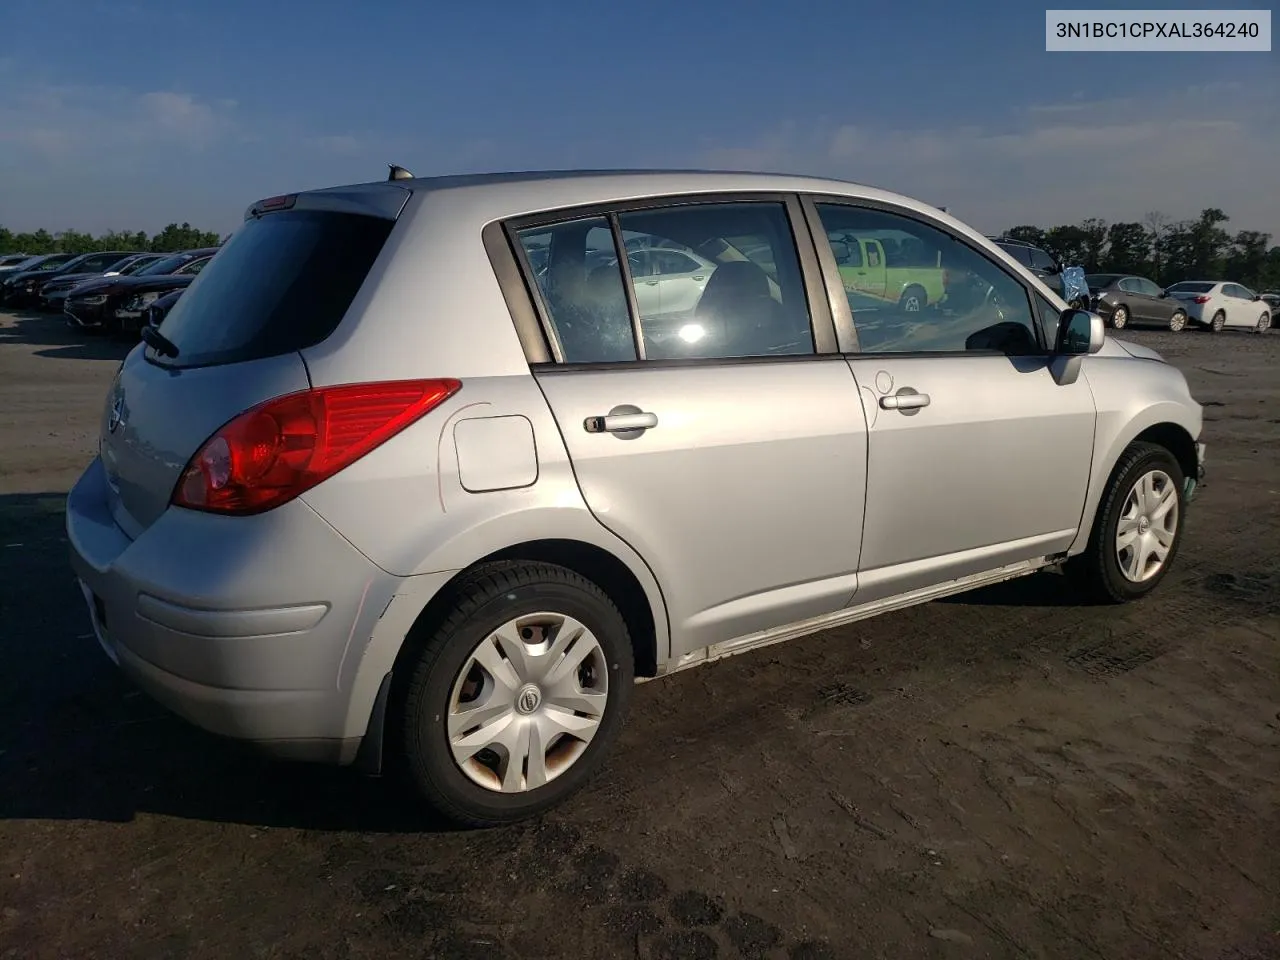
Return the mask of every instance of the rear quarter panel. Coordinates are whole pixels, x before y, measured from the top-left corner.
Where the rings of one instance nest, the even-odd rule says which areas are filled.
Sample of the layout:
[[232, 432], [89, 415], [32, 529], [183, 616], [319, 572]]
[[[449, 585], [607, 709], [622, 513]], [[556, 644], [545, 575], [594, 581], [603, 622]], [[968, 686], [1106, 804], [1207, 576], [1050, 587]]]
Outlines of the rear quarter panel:
[[1202, 408], [1191, 396], [1185, 377], [1175, 366], [1156, 360], [1140, 359], [1125, 354], [1118, 344], [1111, 342], [1107, 351], [1084, 359], [1082, 370], [1093, 393], [1097, 411], [1093, 464], [1080, 531], [1068, 551], [1074, 555], [1086, 547], [1098, 506], [1115, 463], [1130, 443], [1146, 429], [1164, 422], [1181, 426], [1194, 441], [1200, 438], [1203, 422]]
[[[646, 592], [654, 615], [659, 661], [668, 654], [667, 617], [658, 584], [642, 557], [597, 521], [582, 498], [561, 435], [531, 371], [481, 237], [482, 223], [464, 191], [414, 194], [343, 321], [329, 340], [301, 352], [314, 386], [382, 380], [442, 377], [461, 379], [462, 390], [428, 416], [306, 494], [304, 500], [380, 567], [398, 576], [414, 578], [464, 569], [493, 552], [543, 538], [577, 540], [608, 551], [629, 568]], [[536, 475], [533, 482], [505, 489], [468, 490], [460, 477], [457, 423], [477, 417], [524, 417], [532, 427]]]

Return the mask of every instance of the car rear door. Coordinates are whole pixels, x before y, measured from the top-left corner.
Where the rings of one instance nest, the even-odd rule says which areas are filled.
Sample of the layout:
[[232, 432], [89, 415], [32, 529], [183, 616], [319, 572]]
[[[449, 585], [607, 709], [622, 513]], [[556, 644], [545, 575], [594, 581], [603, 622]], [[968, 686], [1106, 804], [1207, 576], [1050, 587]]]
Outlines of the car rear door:
[[[943, 252], [944, 269], [973, 278], [985, 294], [950, 306], [947, 299], [917, 314], [883, 308], [872, 316], [872, 337], [863, 338], [858, 308], [834, 310], [837, 333], [857, 381], [868, 424], [867, 498], [856, 602], [865, 602], [1064, 551], [1076, 537], [1087, 491], [1095, 427], [1095, 406], [1084, 376], [1069, 384], [1056, 383], [1030, 291], [1022, 281], [962, 238], [916, 211], [858, 205], [844, 199], [803, 200], [815, 238], [844, 232], [904, 232]], [[830, 286], [839, 282], [835, 259], [827, 248], [818, 252]]]
[[[798, 204], [780, 195], [702, 198], [552, 214], [507, 225], [515, 250], [550, 244], [557, 261], [548, 272], [557, 281], [538, 290], [538, 309], [555, 361], [534, 366], [535, 375], [558, 424], [586, 503], [600, 523], [630, 544], [648, 562], [664, 592], [676, 657], [705, 646], [841, 609], [855, 590], [866, 471], [866, 429], [852, 374], [837, 352], [810, 245], [797, 249], [792, 229]], [[628, 303], [629, 276], [595, 277], [589, 289], [576, 274], [578, 250], [624, 232], [649, 234], [693, 248], [716, 265], [693, 312], [671, 328], [635, 330], [635, 298]], [[772, 273], [741, 251], [767, 249]]]

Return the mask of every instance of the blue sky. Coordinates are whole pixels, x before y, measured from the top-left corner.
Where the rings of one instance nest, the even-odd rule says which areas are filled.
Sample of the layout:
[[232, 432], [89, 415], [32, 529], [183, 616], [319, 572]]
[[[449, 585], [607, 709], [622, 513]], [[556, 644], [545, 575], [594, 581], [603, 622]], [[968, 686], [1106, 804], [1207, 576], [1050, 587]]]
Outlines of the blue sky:
[[173, 219], [228, 232], [251, 200], [285, 190], [380, 178], [391, 160], [421, 175], [472, 170], [590, 166], [709, 166], [807, 172], [872, 183], [945, 205], [982, 229], [1100, 217], [1115, 222], [1158, 209], [1177, 220], [1215, 204], [1232, 216], [1231, 227], [1280, 231], [1280, 54], [1051, 54], [1044, 52], [1044, 6], [1011, 0], [877, 4], [703, 0], [646, 4], [576, 0], [344, 4], [331, 0], [223, 0], [213, 3], [82, 0], [8, 0], [0, 31], [0, 223], [17, 229], [157, 229]]

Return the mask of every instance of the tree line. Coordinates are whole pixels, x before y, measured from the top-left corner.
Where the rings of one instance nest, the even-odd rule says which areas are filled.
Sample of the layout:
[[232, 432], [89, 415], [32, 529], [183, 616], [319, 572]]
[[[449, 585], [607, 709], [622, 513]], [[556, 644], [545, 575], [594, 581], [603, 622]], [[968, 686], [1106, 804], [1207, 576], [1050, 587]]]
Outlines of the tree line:
[[43, 229], [32, 232], [14, 232], [0, 225], [0, 254], [23, 253], [33, 255], [60, 253], [78, 254], [113, 250], [165, 253], [219, 245], [223, 239], [218, 233], [199, 230], [185, 222], [181, 224], [171, 223], [158, 233], [150, 236], [144, 231], [132, 232], [111, 231], [97, 236], [84, 232], [70, 230], [53, 233]]
[[[1225, 227], [1230, 218], [1219, 208], [1206, 208], [1193, 220], [1173, 221], [1161, 212], [1149, 212], [1141, 222], [1108, 223], [1098, 217], [1045, 229], [1030, 224], [1011, 227], [1004, 235], [1042, 246], [1065, 265], [1084, 267], [1087, 272], [1131, 273], [1145, 276], [1164, 286], [1188, 279], [1231, 280], [1258, 290], [1280, 289], [1280, 246], [1272, 246], [1269, 233], [1243, 230], [1232, 234]], [[0, 253], [83, 253], [105, 250], [166, 252], [217, 245], [224, 239], [214, 232], [201, 231], [185, 223], [171, 223], [156, 235], [113, 231], [97, 236], [73, 230], [52, 233], [46, 230], [16, 233], [0, 225]]]
[[1065, 266], [1083, 266], [1087, 272], [1137, 274], [1164, 286], [1185, 280], [1224, 280], [1243, 284], [1257, 291], [1280, 289], [1280, 246], [1272, 246], [1269, 233], [1244, 230], [1232, 233], [1225, 228], [1230, 218], [1219, 208], [1206, 208], [1193, 220], [1173, 221], [1161, 212], [1150, 212], [1139, 222], [1108, 223], [1092, 217], [1074, 225], [1062, 225], [1044, 229], [1031, 225], [1015, 226], [1004, 235], [1036, 244], [1051, 253]]

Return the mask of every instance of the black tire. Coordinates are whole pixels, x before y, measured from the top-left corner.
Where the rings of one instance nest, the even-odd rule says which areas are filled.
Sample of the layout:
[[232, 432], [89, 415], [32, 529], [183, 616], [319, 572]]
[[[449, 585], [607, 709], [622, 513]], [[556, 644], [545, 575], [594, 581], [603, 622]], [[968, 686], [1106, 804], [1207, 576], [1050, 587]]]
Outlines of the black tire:
[[1271, 316], [1267, 313], [1263, 313], [1259, 318], [1255, 327], [1255, 332], [1258, 334], [1264, 334], [1270, 329], [1271, 321]]
[[[402, 695], [393, 700], [393, 763], [430, 807], [450, 820], [468, 827], [499, 826], [532, 817], [558, 804], [580, 789], [598, 769], [621, 728], [634, 680], [634, 654], [626, 624], [614, 603], [597, 585], [566, 568], [543, 562], [498, 562], [477, 567], [451, 586], [450, 609], [443, 622], [431, 632], [408, 667]], [[608, 666], [608, 698], [599, 727], [581, 755], [569, 767], [541, 787], [517, 793], [502, 793], [482, 787], [463, 772], [453, 758], [447, 738], [445, 717], [455, 681], [479, 643], [494, 630], [516, 617], [546, 611], [572, 616], [588, 628], [599, 642]]]
[[[1067, 573], [1090, 601], [1100, 603], [1123, 603], [1139, 599], [1154, 590], [1167, 574], [1176, 558], [1185, 526], [1184, 475], [1175, 457], [1165, 447], [1147, 442], [1134, 442], [1126, 449], [1113, 469], [1098, 508], [1088, 544], [1084, 552], [1070, 559], [1065, 566]], [[1162, 469], [1173, 481], [1177, 500], [1178, 520], [1172, 545], [1160, 569], [1148, 580], [1136, 583], [1126, 578], [1121, 571], [1114, 546], [1117, 529], [1128, 495], [1139, 478], [1152, 469]]]
[[1115, 329], [1123, 329], [1127, 326], [1128, 318], [1128, 312], [1127, 307], [1120, 305], [1114, 308], [1110, 320], [1110, 326]]
[[1214, 333], [1221, 332], [1225, 325], [1225, 315], [1224, 311], [1220, 310], [1212, 317], [1209, 327], [1210, 331]]
[[1169, 329], [1173, 332], [1180, 332], [1185, 330], [1188, 319], [1187, 314], [1181, 310], [1176, 310], [1169, 321]]

